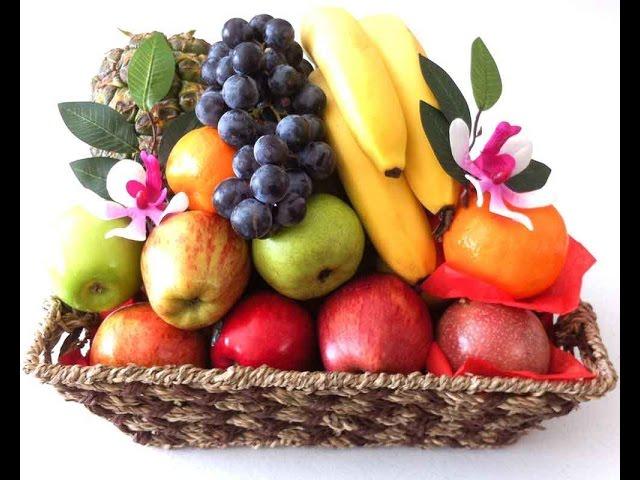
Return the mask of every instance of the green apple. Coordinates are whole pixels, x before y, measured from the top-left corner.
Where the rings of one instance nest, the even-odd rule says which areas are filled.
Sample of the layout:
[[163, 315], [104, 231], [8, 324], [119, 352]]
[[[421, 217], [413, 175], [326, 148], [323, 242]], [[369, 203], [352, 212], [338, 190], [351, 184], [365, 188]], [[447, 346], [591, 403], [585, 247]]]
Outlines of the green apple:
[[305, 218], [297, 225], [283, 229], [269, 238], [252, 241], [253, 260], [257, 270], [270, 286], [285, 296], [299, 300], [305, 300], [326, 295], [354, 276], [363, 255], [365, 240], [364, 231], [357, 215], [346, 203], [334, 196], [326, 194], [316, 194], [309, 198]]
[[63, 213], [55, 223], [52, 234], [49, 270], [54, 294], [67, 304], [76, 309], [91, 312], [98, 312], [114, 308], [134, 295], [141, 288], [140, 257], [143, 243], [117, 237], [106, 239], [105, 234], [112, 229], [126, 226], [130, 219], [104, 220], [98, 219], [79, 206], [75, 206]]

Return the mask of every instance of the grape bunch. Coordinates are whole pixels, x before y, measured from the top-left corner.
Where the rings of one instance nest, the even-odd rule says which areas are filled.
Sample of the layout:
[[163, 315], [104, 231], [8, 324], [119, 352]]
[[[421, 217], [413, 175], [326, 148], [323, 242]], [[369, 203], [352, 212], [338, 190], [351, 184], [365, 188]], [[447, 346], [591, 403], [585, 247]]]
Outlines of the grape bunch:
[[212, 200], [218, 213], [231, 221], [234, 230], [245, 239], [266, 238], [281, 228], [299, 223], [306, 215], [306, 201], [313, 191], [313, 181], [326, 179], [335, 169], [334, 152], [324, 140], [324, 126], [320, 117], [326, 105], [326, 96], [320, 88], [306, 80], [314, 68], [303, 56], [303, 49], [294, 39], [294, 29], [288, 21], [261, 14], [252, 18], [250, 22], [238, 18], [228, 19], [222, 30], [222, 40], [213, 44], [202, 67], [202, 80], [209, 86], [196, 107], [196, 115], [201, 123], [217, 128], [219, 136], [228, 144], [237, 148], [233, 161], [234, 177], [219, 183]]

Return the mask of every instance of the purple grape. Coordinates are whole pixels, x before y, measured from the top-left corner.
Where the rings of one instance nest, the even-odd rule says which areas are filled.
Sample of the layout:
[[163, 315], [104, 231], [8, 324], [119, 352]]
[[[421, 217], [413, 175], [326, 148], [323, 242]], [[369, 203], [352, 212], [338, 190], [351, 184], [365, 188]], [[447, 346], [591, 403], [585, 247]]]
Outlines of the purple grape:
[[247, 75], [252, 75], [261, 69], [263, 65], [263, 50], [259, 45], [253, 42], [243, 42], [236, 46], [231, 56], [232, 60], [232, 66], [236, 73]]
[[235, 152], [233, 159], [232, 168], [234, 173], [239, 179], [249, 180], [253, 174], [260, 166], [256, 161], [253, 154], [253, 147], [250, 145], [245, 145]]
[[253, 143], [256, 137], [256, 128], [255, 123], [251, 116], [246, 112], [242, 110], [230, 110], [223, 114], [218, 123], [218, 132], [221, 138], [229, 145], [239, 148]]
[[281, 139], [275, 135], [264, 135], [257, 139], [254, 145], [254, 155], [256, 162], [260, 165], [265, 165], [269, 164], [278, 165], [283, 165], [287, 158], [289, 151], [286, 143]]
[[230, 50], [228, 46], [222, 41], [218, 41], [213, 44], [210, 48], [208, 55], [208, 59], [211, 60], [217, 61], [226, 56], [230, 54]]
[[315, 141], [310, 143], [300, 152], [299, 157], [300, 164], [313, 180], [322, 180], [330, 176], [334, 171], [336, 163], [334, 153], [332, 149], [327, 143]]
[[268, 204], [274, 204], [281, 200], [287, 192], [289, 181], [288, 175], [284, 169], [275, 165], [267, 164], [258, 168], [251, 178], [250, 183], [250, 187], [254, 197], [261, 202]]
[[325, 132], [324, 125], [322, 121], [318, 116], [311, 114], [304, 114], [303, 117], [306, 120], [309, 127], [310, 141], [315, 141], [324, 140]]
[[266, 23], [264, 36], [265, 42], [268, 46], [282, 51], [286, 50], [293, 41], [295, 32], [291, 24], [287, 21], [283, 19], [273, 19]]
[[257, 132], [258, 136], [271, 135], [275, 134], [277, 123], [272, 121], [266, 120], [259, 120], [257, 123]]
[[255, 16], [249, 21], [249, 25], [253, 28], [254, 33], [254, 37], [256, 40], [263, 41], [265, 32], [266, 25], [269, 21], [273, 19], [272, 15], [264, 14], [260, 14]]
[[230, 218], [232, 227], [241, 237], [248, 240], [262, 237], [266, 235], [271, 231], [273, 220], [270, 206], [264, 204], [253, 198], [247, 198], [239, 203], [233, 211]]
[[252, 27], [244, 19], [238, 18], [233, 18], [226, 21], [222, 30], [222, 41], [230, 48], [234, 48], [240, 43], [253, 40], [254, 33]]
[[302, 149], [308, 142], [310, 137], [309, 126], [306, 120], [301, 115], [288, 115], [279, 122], [276, 129], [276, 134], [286, 142], [291, 151], [296, 152]]
[[235, 74], [235, 72], [233, 69], [231, 58], [230, 56], [226, 56], [219, 60], [216, 67], [216, 81], [222, 86], [228, 78]]
[[213, 205], [219, 215], [225, 218], [230, 218], [235, 207], [243, 200], [252, 197], [248, 182], [237, 178], [229, 178], [220, 183], [216, 188], [213, 195]]
[[213, 127], [217, 127], [219, 121], [222, 116], [228, 109], [228, 108], [220, 92], [213, 90], [204, 92], [197, 104], [195, 110], [196, 116], [202, 124]]
[[299, 114], [313, 114], [318, 115], [325, 109], [327, 100], [326, 96], [322, 90], [317, 86], [313, 84], [307, 83], [300, 90], [293, 99], [293, 107], [295, 112]]
[[271, 48], [266, 48], [264, 54], [264, 68], [267, 73], [271, 73], [278, 65], [285, 65], [287, 62], [285, 56], [279, 52]]
[[311, 73], [314, 69], [313, 65], [307, 60], [303, 59], [298, 65], [296, 68], [303, 76], [305, 78], [307, 78]]
[[293, 41], [287, 48], [284, 52], [288, 65], [294, 66], [299, 65], [303, 58], [303, 50], [299, 43]]
[[245, 75], [234, 74], [226, 80], [222, 88], [222, 95], [227, 105], [233, 109], [242, 109], [247, 110], [256, 105], [259, 99], [259, 94], [256, 82], [253, 78]]
[[300, 73], [295, 68], [288, 65], [279, 65], [274, 68], [269, 77], [268, 84], [273, 95], [280, 96], [289, 96], [294, 94], [299, 90], [302, 85], [303, 79]]
[[303, 197], [294, 193], [289, 193], [277, 204], [275, 220], [280, 226], [291, 226], [300, 223], [306, 214], [306, 199]]
[[218, 60], [209, 58], [202, 64], [201, 71], [201, 78], [203, 82], [207, 85], [218, 85], [217, 80], [216, 71]]
[[302, 170], [296, 169], [287, 171], [289, 178], [289, 183], [288, 194], [296, 194], [304, 198], [308, 198], [311, 194], [313, 190], [313, 184], [311, 178]]

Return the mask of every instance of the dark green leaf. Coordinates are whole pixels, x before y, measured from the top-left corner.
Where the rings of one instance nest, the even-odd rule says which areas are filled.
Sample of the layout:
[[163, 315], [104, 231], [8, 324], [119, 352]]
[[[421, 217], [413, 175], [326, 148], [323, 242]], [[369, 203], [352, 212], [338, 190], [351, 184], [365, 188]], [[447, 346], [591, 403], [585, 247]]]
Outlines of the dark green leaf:
[[93, 147], [103, 150], [127, 154], [135, 152], [138, 147], [138, 143], [134, 128], [121, 114], [108, 106], [92, 102], [66, 102], [58, 104], [59, 111], [66, 125], [73, 134], [78, 138]]
[[521, 193], [537, 190], [543, 187], [546, 183], [551, 172], [551, 170], [547, 165], [532, 159], [526, 169], [511, 178], [505, 183], [512, 190], [516, 192]]
[[481, 111], [487, 110], [493, 106], [500, 97], [502, 90], [501, 78], [496, 64], [492, 56], [483, 41], [479, 37], [474, 40], [472, 45], [471, 60], [471, 81], [475, 100], [478, 107]]
[[471, 117], [468, 105], [463, 95], [451, 77], [438, 65], [426, 57], [419, 55], [421, 69], [424, 78], [437, 100], [440, 108], [445, 117], [450, 123], [456, 118], [462, 118], [471, 130]]
[[71, 168], [75, 175], [83, 186], [89, 189], [105, 199], [110, 200], [106, 187], [106, 178], [109, 171], [119, 160], [107, 157], [92, 157], [74, 161], [70, 163]]
[[184, 113], [172, 121], [164, 130], [158, 151], [159, 155], [158, 156], [160, 164], [164, 166], [168, 159], [170, 153], [174, 146], [185, 134], [194, 129], [202, 126], [195, 114], [195, 112], [190, 112]]
[[466, 173], [455, 161], [452, 155], [449, 138], [449, 123], [442, 112], [423, 101], [420, 101], [420, 110], [422, 125], [430, 144], [433, 149], [435, 154], [443, 169], [452, 177], [456, 180], [462, 183], [468, 182], [464, 175]]
[[166, 96], [170, 89], [175, 74], [175, 59], [170, 46], [164, 36], [159, 33], [154, 33], [142, 42], [131, 59], [128, 69], [128, 85], [132, 96], [137, 105], [143, 110], [150, 111], [155, 104]]

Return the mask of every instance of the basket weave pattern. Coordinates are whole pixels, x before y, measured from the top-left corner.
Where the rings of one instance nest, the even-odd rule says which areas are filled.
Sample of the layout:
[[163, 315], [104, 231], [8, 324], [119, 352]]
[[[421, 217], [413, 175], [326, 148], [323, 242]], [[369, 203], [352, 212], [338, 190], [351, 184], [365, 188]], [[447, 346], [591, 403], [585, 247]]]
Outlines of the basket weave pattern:
[[600, 337], [595, 315], [590, 305], [583, 302], [576, 311], [559, 318], [554, 329], [555, 343], [569, 351], [579, 350], [582, 362], [599, 375], [590, 381], [571, 382], [473, 376], [451, 377], [419, 374], [362, 374], [282, 371], [270, 368], [231, 367], [225, 370], [196, 368], [190, 366], [145, 368], [136, 366], [118, 367], [96, 366], [86, 367], [52, 364], [52, 355], [63, 334], [97, 323], [94, 315], [71, 311], [53, 297], [47, 304], [45, 321], [28, 353], [25, 371], [56, 387], [66, 399], [82, 403], [92, 412], [109, 420], [139, 443], [164, 447], [214, 447], [241, 446], [264, 447], [317, 445], [335, 447], [370, 446], [415, 446], [494, 447], [514, 442], [521, 435], [547, 419], [568, 414], [581, 402], [600, 397], [615, 387], [617, 377]]

